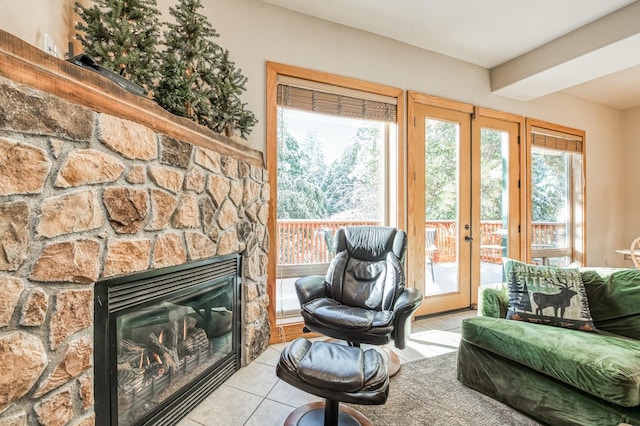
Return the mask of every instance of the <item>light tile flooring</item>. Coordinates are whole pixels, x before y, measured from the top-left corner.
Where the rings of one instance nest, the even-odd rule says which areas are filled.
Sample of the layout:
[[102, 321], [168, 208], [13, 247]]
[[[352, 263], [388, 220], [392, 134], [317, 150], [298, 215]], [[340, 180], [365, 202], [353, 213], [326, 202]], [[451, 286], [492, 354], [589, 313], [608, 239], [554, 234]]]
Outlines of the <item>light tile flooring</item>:
[[[280, 380], [274, 373], [281, 351], [287, 344], [276, 344], [268, 347], [266, 351], [251, 363], [237, 372], [191, 412], [178, 426], [270, 426], [283, 425], [286, 418], [298, 406], [322, 399], [299, 390]], [[400, 350], [394, 349], [403, 363], [439, 355], [457, 350], [460, 337], [460, 328], [462, 319], [477, 315], [473, 309], [460, 312], [420, 319], [412, 323], [412, 334], [406, 349]]]

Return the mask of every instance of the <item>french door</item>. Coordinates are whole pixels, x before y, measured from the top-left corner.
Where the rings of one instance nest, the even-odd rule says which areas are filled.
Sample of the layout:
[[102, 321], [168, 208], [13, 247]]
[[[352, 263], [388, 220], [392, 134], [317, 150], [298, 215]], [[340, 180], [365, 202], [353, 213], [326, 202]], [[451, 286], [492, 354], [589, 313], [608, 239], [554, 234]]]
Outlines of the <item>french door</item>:
[[476, 284], [472, 288], [471, 303], [476, 305], [478, 285], [489, 285], [504, 282], [502, 257], [520, 259], [522, 250], [521, 241], [522, 202], [524, 198], [521, 194], [521, 176], [524, 172], [520, 160], [523, 155], [519, 134], [523, 123], [521, 117], [485, 109], [478, 109], [472, 123], [472, 221], [473, 225], [472, 260], [472, 282]]
[[425, 299], [415, 315], [425, 315], [470, 307], [477, 302], [478, 285], [502, 282], [502, 257], [507, 256], [518, 257], [520, 252], [519, 159], [518, 135], [520, 130], [519, 118], [455, 102], [418, 94], [409, 93], [408, 195], [408, 228], [409, 236], [408, 279], [410, 284], [421, 289]]

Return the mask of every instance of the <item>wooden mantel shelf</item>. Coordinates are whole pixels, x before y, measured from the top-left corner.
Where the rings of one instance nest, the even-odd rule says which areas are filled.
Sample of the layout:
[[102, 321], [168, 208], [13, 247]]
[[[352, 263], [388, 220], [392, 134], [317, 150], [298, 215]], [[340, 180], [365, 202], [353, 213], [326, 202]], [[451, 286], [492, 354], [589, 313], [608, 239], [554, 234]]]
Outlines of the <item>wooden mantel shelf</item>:
[[0, 30], [0, 75], [11, 80], [51, 94], [77, 104], [85, 106], [95, 111], [112, 115], [144, 125], [156, 132], [239, 159], [256, 166], [265, 167], [263, 156], [261, 152], [238, 143], [233, 139], [217, 133], [188, 119], [171, 114], [149, 99], [130, 93], [116, 84], [94, 72], [48, 54], [7, 32]]

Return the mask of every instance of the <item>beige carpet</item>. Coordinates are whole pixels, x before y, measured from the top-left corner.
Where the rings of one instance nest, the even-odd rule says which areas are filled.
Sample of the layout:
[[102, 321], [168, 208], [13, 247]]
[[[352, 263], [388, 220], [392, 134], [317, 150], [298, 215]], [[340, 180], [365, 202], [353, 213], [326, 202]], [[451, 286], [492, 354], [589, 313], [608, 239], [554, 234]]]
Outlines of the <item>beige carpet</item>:
[[390, 392], [386, 404], [378, 406], [352, 405], [370, 419], [374, 425], [413, 426], [492, 426], [505, 425], [532, 426], [541, 424], [505, 405], [463, 385], [456, 378], [456, 362], [457, 352], [404, 364], [399, 373], [390, 380]]

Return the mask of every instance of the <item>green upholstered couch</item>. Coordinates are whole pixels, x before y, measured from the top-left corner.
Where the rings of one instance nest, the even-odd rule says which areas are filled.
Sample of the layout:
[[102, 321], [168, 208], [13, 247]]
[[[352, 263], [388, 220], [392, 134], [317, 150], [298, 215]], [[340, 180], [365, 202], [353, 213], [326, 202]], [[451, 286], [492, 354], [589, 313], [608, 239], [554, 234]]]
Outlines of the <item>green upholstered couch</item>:
[[544, 423], [552, 425], [618, 425], [622, 423], [640, 425], [640, 270], [628, 269], [595, 269], [582, 268], [581, 274], [588, 298], [591, 314], [598, 331], [590, 332], [504, 319], [507, 309], [508, 297], [506, 288], [485, 288], [481, 290], [478, 316], [463, 320], [462, 337], [458, 354], [458, 379], [465, 385], [490, 396]]

